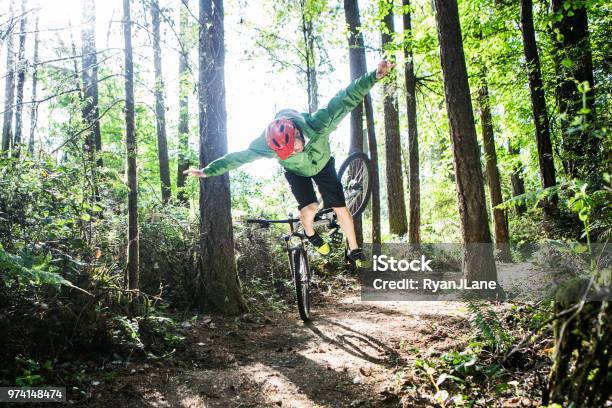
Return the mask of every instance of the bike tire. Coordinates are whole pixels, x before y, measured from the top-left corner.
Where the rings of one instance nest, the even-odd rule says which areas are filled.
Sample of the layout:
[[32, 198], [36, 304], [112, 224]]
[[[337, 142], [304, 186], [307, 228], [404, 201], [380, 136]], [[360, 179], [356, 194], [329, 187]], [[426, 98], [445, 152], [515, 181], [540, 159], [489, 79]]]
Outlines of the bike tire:
[[311, 306], [310, 283], [310, 273], [306, 250], [299, 248], [292, 250], [290, 256], [294, 282], [296, 293], [298, 309], [300, 317], [304, 322], [309, 322], [311, 319]]
[[[347, 206], [353, 217], [358, 217], [366, 208], [371, 195], [371, 166], [369, 157], [364, 152], [357, 152], [348, 156], [346, 160], [342, 164], [338, 172], [338, 176], [341, 181], [346, 198], [348, 199]], [[362, 173], [359, 180], [352, 180], [350, 174], [348, 181], [343, 181], [343, 177], [345, 172], [350, 169], [352, 165], [354, 166], [358, 165], [362, 166]], [[360, 187], [359, 195], [357, 198], [356, 202], [351, 202], [352, 188], [351, 181], [355, 181]]]

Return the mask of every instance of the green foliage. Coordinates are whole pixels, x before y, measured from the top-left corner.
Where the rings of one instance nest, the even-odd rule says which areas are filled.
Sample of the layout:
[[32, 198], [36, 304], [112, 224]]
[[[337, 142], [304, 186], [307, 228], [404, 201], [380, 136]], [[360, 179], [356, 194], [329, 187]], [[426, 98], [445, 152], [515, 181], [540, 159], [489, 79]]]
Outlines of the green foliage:
[[272, 18], [267, 25], [262, 26], [260, 22], [241, 21], [241, 23], [253, 28], [255, 32], [254, 37], [255, 47], [244, 51], [252, 56], [265, 55], [275, 69], [290, 70], [298, 74], [298, 79], [306, 90], [309, 79], [308, 71], [313, 70], [316, 76], [328, 74], [334, 69], [326, 48], [326, 39], [334, 35], [333, 27], [340, 25], [338, 18], [327, 0], [306, 0], [298, 2], [287, 0], [268, 2], [263, 4]]
[[[592, 190], [589, 184], [581, 180], [573, 179], [549, 188], [532, 190], [507, 200], [496, 207], [502, 209], [510, 209], [522, 204], [530, 205], [532, 210], [537, 210], [543, 201], [558, 198], [559, 202], [560, 219], [572, 217], [577, 217], [577, 221], [583, 226], [584, 231], [578, 238], [586, 240], [590, 233], [594, 231], [598, 239], [604, 239], [610, 232], [612, 225], [612, 213], [610, 203], [612, 192], [609, 186], [605, 186], [600, 189]], [[602, 175], [605, 184], [610, 184], [610, 178], [608, 172]], [[544, 235], [531, 232], [532, 239]], [[520, 220], [512, 220], [520, 224]], [[533, 214], [528, 217], [533, 217]]]
[[178, 334], [179, 324], [175, 319], [159, 314], [161, 315], [146, 315], [140, 322], [140, 328], [144, 331], [148, 332], [151, 342], [155, 339], [162, 339], [164, 349], [174, 349], [185, 340], [185, 336]]
[[484, 345], [488, 347], [497, 353], [508, 351], [509, 347], [513, 344], [514, 340], [507, 330], [501, 325], [500, 318], [495, 311], [484, 303], [468, 302], [468, 308], [472, 322], [476, 327]]
[[139, 330], [139, 325], [137, 319], [131, 319], [125, 316], [115, 316], [113, 319], [112, 334], [112, 338], [115, 344], [128, 349], [144, 350], [144, 345], [140, 337]]
[[50, 372], [53, 368], [51, 360], [46, 360], [41, 367], [38, 361], [31, 359], [27, 359], [16, 356], [15, 360], [19, 369], [19, 374], [15, 380], [15, 385], [21, 387], [32, 387], [44, 385], [47, 379], [42, 375], [42, 372]]
[[3, 284], [7, 287], [22, 289], [27, 285], [39, 286], [45, 284], [74, 287], [73, 280], [85, 267], [81, 257], [87, 253], [85, 238], [88, 224], [92, 221], [92, 217], [97, 217], [102, 209], [99, 205], [88, 203], [79, 180], [79, 169], [67, 166], [54, 166], [50, 161], [36, 162], [29, 160], [16, 160], [0, 156], [0, 236], [0, 273], [3, 277]]
[[503, 406], [507, 400], [524, 398], [535, 404], [540, 400], [539, 390], [532, 386], [533, 381], [539, 381], [538, 369], [550, 363], [542, 344], [531, 348], [523, 347], [519, 353], [511, 348], [516, 345], [516, 339], [530, 334], [551, 316], [551, 309], [544, 307], [535, 307], [531, 305], [515, 305], [497, 310], [492, 309], [484, 303], [470, 303], [467, 307], [476, 330], [466, 343], [436, 357], [424, 357], [419, 350], [413, 350], [417, 357], [413, 364], [409, 365], [400, 372], [399, 382], [401, 394], [405, 394], [408, 401], [412, 401], [418, 397], [425, 398], [428, 402], [443, 406]]
[[431, 389], [430, 398], [443, 407], [452, 404], [459, 405], [469, 405], [482, 402], [484, 398], [498, 398], [509, 394], [512, 395], [513, 387], [511, 387], [510, 377], [498, 364], [488, 361], [482, 353], [482, 344], [472, 341], [464, 350], [448, 352], [436, 359], [424, 359], [420, 358], [415, 361], [415, 374], [427, 380], [427, 388]]
[[75, 287], [72, 283], [62, 277], [58, 272], [58, 268], [51, 265], [52, 259], [48, 255], [45, 257], [36, 257], [31, 254], [24, 256], [18, 256], [7, 253], [0, 243], [0, 279], [7, 288], [13, 286], [10, 282], [15, 281], [21, 287], [25, 285], [33, 285], [37, 286], [45, 284], [57, 286], [61, 285]]
[[[22, 355], [24, 361], [42, 361], [55, 355], [104, 350], [110, 352], [138, 352], [156, 357], [165, 355], [182, 344], [183, 337], [172, 324], [164, 325], [165, 329], [152, 330], [141, 316], [127, 313], [128, 298], [124, 294], [124, 275], [121, 266], [126, 247], [125, 186], [119, 173], [111, 167], [99, 169], [97, 176], [99, 199], [94, 199], [90, 173], [84, 171], [77, 155], [58, 164], [51, 157], [10, 159], [0, 155], [0, 304], [13, 314], [0, 314], [0, 326], [7, 328], [9, 342], [1, 341], [3, 352], [0, 358], [3, 373], [10, 373], [11, 380], [24, 385], [35, 385], [58, 378], [44, 369], [15, 360], [13, 356]], [[153, 249], [141, 253], [143, 272], [143, 289], [161, 293], [151, 302], [144, 291], [140, 296], [148, 306], [162, 303], [161, 292], [170, 299], [189, 301], [184, 290], [192, 265], [191, 237], [197, 238], [197, 220], [186, 207], [160, 208], [155, 196], [141, 201], [141, 242]], [[64, 290], [78, 285], [95, 296], [83, 295], [84, 291]], [[155, 308], [156, 316], [171, 314]]]
[[510, 307], [509, 312], [505, 319], [505, 321], [509, 327], [516, 327], [523, 328], [530, 331], [535, 331], [542, 328], [542, 324], [546, 322], [551, 317], [552, 311], [551, 309], [552, 303], [548, 301], [540, 304], [541, 305], [525, 304], [512, 304]]
[[[196, 264], [193, 249], [197, 242], [198, 220], [190, 212], [188, 208], [169, 205], [164, 207], [157, 202], [144, 202], [140, 210], [140, 246], [148, 249], [140, 254], [140, 266], [142, 271], [148, 271], [141, 274], [141, 290], [150, 293], [156, 293], [161, 290], [164, 295], [164, 299], [176, 305], [187, 305], [191, 298], [192, 279], [194, 279]], [[111, 242], [107, 242], [109, 249], [115, 256], [119, 256], [124, 247], [110, 248]], [[125, 225], [121, 224], [120, 231], [125, 231]], [[112, 230], [118, 226], [109, 226]]]

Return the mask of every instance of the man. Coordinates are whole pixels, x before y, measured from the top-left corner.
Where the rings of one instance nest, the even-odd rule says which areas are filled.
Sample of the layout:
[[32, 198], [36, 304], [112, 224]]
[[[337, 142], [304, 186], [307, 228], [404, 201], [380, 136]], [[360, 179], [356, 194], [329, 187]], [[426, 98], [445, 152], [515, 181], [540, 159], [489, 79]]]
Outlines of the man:
[[277, 157], [280, 163], [285, 169], [285, 176], [298, 203], [299, 216], [308, 240], [320, 254], [327, 255], [331, 248], [313, 228], [314, 218], [318, 208], [317, 201], [312, 182], [314, 180], [322, 197], [325, 208], [333, 208], [339, 223], [347, 238], [349, 247], [347, 256], [359, 266], [365, 258], [357, 243], [352, 216], [346, 206], [343, 189], [336, 173], [334, 159], [331, 155], [329, 135], [346, 115], [359, 105], [376, 82], [386, 76], [394, 64], [384, 60], [379, 62], [377, 69], [362, 76], [332, 98], [327, 107], [312, 114], [302, 113], [287, 108], [277, 113], [275, 119], [259, 137], [252, 141], [247, 150], [227, 154], [215, 160], [202, 169], [190, 169], [183, 172], [188, 175], [200, 177], [218, 176], [256, 159]]

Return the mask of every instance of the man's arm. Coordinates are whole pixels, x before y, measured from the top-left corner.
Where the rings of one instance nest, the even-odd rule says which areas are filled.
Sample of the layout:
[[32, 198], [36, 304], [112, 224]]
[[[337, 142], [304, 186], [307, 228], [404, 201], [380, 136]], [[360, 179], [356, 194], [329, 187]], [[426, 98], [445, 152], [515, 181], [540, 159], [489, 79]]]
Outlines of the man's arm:
[[202, 171], [206, 177], [214, 176], [218, 176], [235, 169], [245, 164], [260, 158], [258, 154], [248, 149], [242, 151], [229, 153], [209, 163]]
[[229, 153], [211, 162], [204, 169], [190, 169], [185, 171], [184, 174], [200, 177], [218, 176], [237, 168], [245, 164], [261, 158], [274, 157], [274, 153], [267, 145], [265, 141], [265, 135], [262, 134], [250, 144], [248, 149], [242, 151]]
[[314, 129], [323, 134], [328, 134], [336, 127], [343, 118], [360, 104], [376, 82], [384, 77], [394, 65], [384, 60], [379, 62], [377, 69], [365, 74], [353, 82], [345, 89], [340, 91], [331, 99], [326, 108], [321, 109], [309, 116], [309, 122]]

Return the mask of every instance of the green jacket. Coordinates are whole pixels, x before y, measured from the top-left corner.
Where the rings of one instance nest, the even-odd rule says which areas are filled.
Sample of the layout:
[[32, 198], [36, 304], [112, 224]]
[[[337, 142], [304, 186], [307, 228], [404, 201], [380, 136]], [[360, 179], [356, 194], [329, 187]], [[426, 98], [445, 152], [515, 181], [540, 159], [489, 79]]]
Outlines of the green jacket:
[[[331, 99], [326, 108], [321, 109], [313, 114], [299, 112], [289, 109], [282, 110], [276, 114], [276, 118], [283, 117], [290, 119], [299, 129], [306, 140], [303, 152], [293, 154], [285, 160], [279, 160], [280, 165], [290, 172], [306, 177], [310, 177], [319, 173], [331, 157], [329, 141], [329, 134], [334, 131], [342, 119], [363, 101], [368, 92], [377, 81], [375, 70], [358, 78], [345, 89], [339, 92]], [[276, 154], [267, 144], [264, 131], [258, 138], [254, 139], [246, 150], [230, 153], [209, 163], [203, 170], [207, 176], [217, 176], [260, 158], [277, 158]]]

